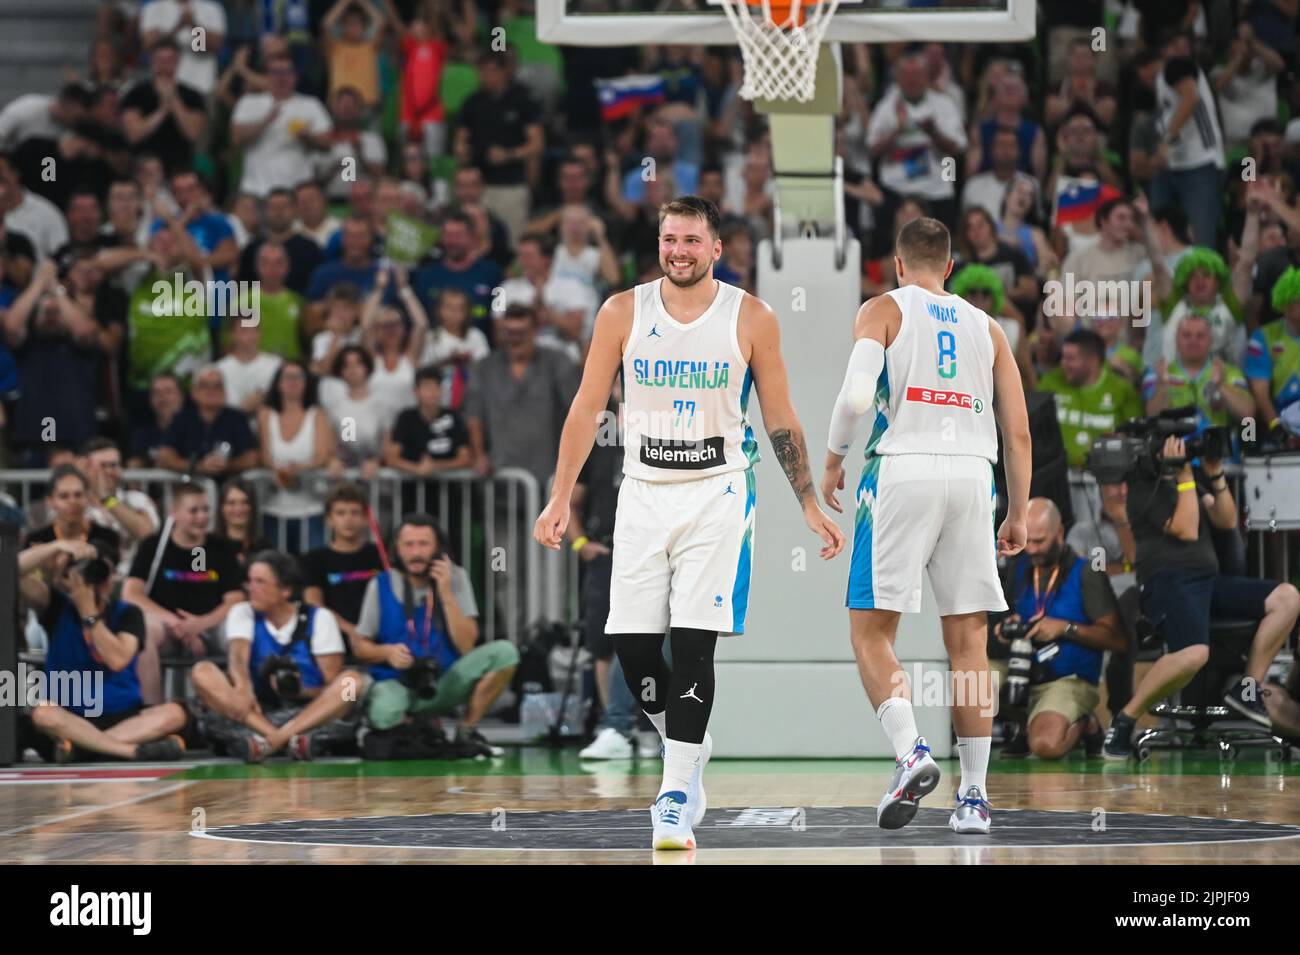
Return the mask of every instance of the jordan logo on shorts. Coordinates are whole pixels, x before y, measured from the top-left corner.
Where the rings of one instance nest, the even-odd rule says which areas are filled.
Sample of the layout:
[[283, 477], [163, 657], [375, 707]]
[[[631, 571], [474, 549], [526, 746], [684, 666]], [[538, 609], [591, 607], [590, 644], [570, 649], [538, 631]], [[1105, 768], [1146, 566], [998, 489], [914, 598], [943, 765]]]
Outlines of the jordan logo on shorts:
[[733, 488], [733, 482], [729, 482], [724, 492], [724, 495], [729, 494], [735, 495], [735, 492]]
[[646, 337], [662, 337], [657, 331], [657, 324], [652, 326], [649, 335]]
[[683, 699], [690, 698], [702, 703], [702, 699], [695, 695], [695, 690], [699, 683], [693, 683], [686, 693], [682, 694], [679, 698]]

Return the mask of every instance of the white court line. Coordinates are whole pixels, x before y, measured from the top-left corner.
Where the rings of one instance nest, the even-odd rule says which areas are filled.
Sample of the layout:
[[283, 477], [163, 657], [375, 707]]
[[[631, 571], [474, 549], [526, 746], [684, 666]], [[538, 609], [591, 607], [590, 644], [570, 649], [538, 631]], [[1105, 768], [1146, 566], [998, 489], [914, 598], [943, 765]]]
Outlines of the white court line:
[[195, 781], [187, 780], [170, 784], [164, 788], [157, 791], [142, 794], [102, 806], [90, 807], [58, 817], [7, 830], [0, 831], [0, 838], [11, 836], [30, 830], [53, 825], [105, 811], [153, 799], [190, 786]]

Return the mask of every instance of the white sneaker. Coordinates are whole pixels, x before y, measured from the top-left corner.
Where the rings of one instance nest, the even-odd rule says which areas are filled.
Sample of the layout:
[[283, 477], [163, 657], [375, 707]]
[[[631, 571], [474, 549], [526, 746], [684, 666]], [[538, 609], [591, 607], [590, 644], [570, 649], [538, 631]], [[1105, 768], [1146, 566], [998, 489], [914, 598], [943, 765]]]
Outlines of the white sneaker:
[[632, 758], [633, 750], [631, 742], [615, 729], [608, 727], [602, 729], [591, 743], [579, 752], [579, 759], [598, 760], [620, 760]]
[[713, 747], [711, 735], [706, 731], [703, 740], [699, 761], [694, 772], [688, 801], [692, 809], [692, 827], [698, 826], [703, 819], [707, 808], [707, 800], [702, 779], [704, 769], [710, 759]]
[[696, 844], [689, 817], [687, 813], [688, 799], [686, 793], [679, 791], [672, 791], [661, 794], [650, 809], [653, 831], [652, 848], [656, 850], [686, 850], [695, 848]]
[[663, 742], [657, 731], [651, 730], [637, 733], [637, 757], [643, 759], [663, 759]]
[[913, 749], [904, 757], [896, 761], [896, 769], [888, 789], [877, 808], [877, 825], [883, 829], [900, 829], [915, 817], [921, 798], [934, 790], [940, 778], [940, 771], [930, 754], [930, 749], [924, 737], [918, 737], [914, 743]]
[[950, 818], [950, 826], [956, 833], [988, 834], [990, 827], [990, 806], [982, 790], [977, 786], [973, 785], [968, 787], [964, 795], [959, 797], [957, 806]]

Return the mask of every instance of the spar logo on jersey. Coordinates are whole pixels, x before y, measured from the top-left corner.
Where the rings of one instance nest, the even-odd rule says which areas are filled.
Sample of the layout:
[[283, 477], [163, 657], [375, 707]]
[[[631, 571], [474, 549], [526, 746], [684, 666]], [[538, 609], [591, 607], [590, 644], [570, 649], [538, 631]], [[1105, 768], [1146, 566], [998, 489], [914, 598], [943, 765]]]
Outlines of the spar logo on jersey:
[[912, 386], [907, 388], [905, 400], [948, 407], [968, 408], [977, 414], [982, 413], [984, 405], [982, 400], [965, 393], [930, 389]]

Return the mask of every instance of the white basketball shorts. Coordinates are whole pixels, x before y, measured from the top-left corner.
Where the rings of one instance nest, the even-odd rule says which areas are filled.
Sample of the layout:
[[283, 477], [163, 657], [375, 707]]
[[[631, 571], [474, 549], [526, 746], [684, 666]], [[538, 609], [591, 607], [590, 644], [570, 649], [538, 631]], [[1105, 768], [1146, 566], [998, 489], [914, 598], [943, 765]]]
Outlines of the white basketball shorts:
[[911, 453], [870, 456], [859, 481], [849, 582], [846, 606], [855, 609], [883, 609], [915, 614], [921, 609], [922, 573], [927, 571], [940, 615], [1007, 610], [997, 570], [996, 533], [993, 522], [996, 501], [992, 469], [989, 460], [976, 456]]
[[752, 467], [678, 483], [652, 483], [626, 476], [620, 485], [613, 541], [610, 610], [605, 629], [608, 634], [631, 633], [663, 634], [671, 626], [717, 631], [722, 635], [743, 633], [748, 602], [753, 542], [755, 483]]

